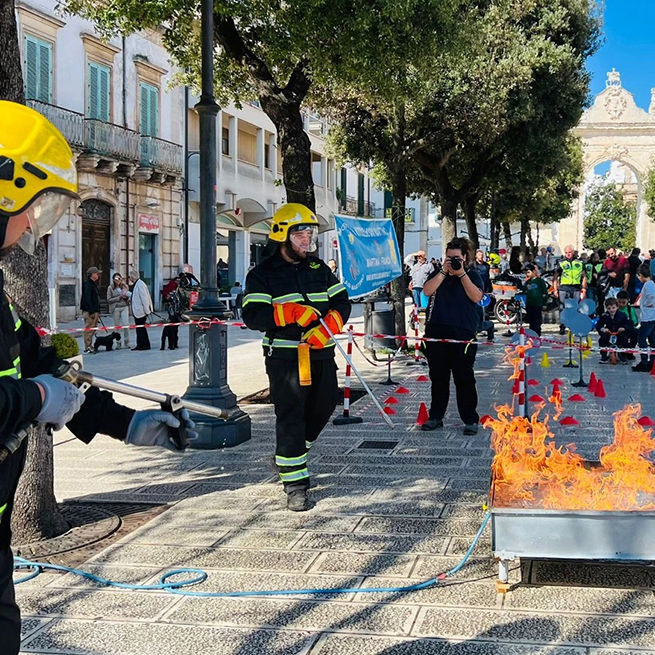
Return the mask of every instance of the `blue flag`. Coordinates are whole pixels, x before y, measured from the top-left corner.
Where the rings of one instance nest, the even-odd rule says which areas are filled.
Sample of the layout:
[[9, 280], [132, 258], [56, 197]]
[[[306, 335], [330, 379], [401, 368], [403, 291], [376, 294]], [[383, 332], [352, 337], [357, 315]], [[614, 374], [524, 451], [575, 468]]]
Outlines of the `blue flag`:
[[339, 216], [334, 216], [338, 242], [341, 280], [351, 298], [367, 295], [398, 277], [402, 274], [402, 263], [395, 232], [391, 219], [363, 219]]

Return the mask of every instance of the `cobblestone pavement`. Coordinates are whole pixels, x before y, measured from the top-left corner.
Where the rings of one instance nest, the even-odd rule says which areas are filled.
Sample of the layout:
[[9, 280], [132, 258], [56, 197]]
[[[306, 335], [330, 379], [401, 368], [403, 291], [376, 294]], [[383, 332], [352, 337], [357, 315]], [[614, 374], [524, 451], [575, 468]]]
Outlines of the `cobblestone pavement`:
[[[364, 418], [363, 424], [341, 427], [329, 424], [311, 453], [313, 509], [301, 515], [285, 511], [282, 491], [268, 466], [273, 446], [273, 411], [269, 405], [247, 405], [253, 421], [253, 439], [228, 451], [194, 451], [178, 456], [124, 447], [98, 437], [89, 447], [58, 435], [56, 451], [57, 497], [93, 500], [168, 503], [171, 508], [92, 559], [84, 568], [119, 581], [155, 582], [163, 571], [180, 566], [202, 567], [209, 574], [202, 590], [213, 591], [354, 587], [354, 592], [332, 597], [189, 598], [171, 594], [103, 589], [70, 575], [44, 574], [17, 589], [24, 616], [24, 653], [123, 655], [174, 653], [181, 655], [410, 655], [447, 653], [457, 655], [634, 655], [655, 652], [655, 574], [651, 568], [580, 564], [534, 565], [529, 578], [542, 585], [518, 585], [505, 596], [497, 595], [488, 528], [468, 566], [444, 584], [419, 592], [362, 594], [356, 589], [417, 583], [453, 566], [466, 550], [481, 522], [489, 485], [489, 432], [464, 438], [452, 396], [444, 430], [428, 433], [417, 430], [415, 422], [420, 401], [428, 401], [430, 384], [417, 379], [425, 368], [396, 365], [392, 374], [410, 393], [376, 384], [385, 377], [383, 368], [366, 367], [366, 376], [382, 399], [394, 394], [394, 429], [387, 427], [366, 397], [356, 404], [353, 413]], [[576, 391], [566, 382], [564, 415], [573, 415], [582, 423], [577, 429], [557, 428], [560, 443], [577, 442], [585, 455], [593, 459], [612, 436], [611, 413], [629, 401], [644, 402], [644, 412], [655, 417], [655, 377], [633, 373], [628, 366], [598, 366], [596, 354], [584, 364], [603, 377], [608, 397], [602, 401], [583, 390], [584, 404], [565, 400]], [[502, 363], [502, 348], [481, 348], [477, 361], [480, 414], [491, 413], [493, 405], [509, 400], [508, 366]], [[528, 375], [541, 383], [531, 391], [543, 394], [552, 377], [577, 379], [577, 369], [562, 368], [567, 351], [550, 349], [551, 368], [532, 367]], [[514, 563], [510, 581], [520, 582], [520, 567]], [[378, 448], [361, 448], [365, 441], [382, 441]], [[156, 381], [157, 375], [145, 374], [140, 379]]]

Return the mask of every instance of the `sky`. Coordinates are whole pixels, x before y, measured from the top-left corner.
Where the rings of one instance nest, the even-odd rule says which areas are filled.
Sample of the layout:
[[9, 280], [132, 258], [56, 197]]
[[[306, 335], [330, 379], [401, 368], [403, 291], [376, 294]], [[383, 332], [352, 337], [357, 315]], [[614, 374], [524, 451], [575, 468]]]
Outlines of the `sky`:
[[606, 73], [614, 68], [621, 73], [622, 86], [633, 94], [637, 105], [647, 111], [650, 101], [650, 89], [655, 86], [655, 0], [605, 0], [603, 35], [600, 48], [588, 61], [587, 66], [592, 75], [591, 86], [592, 98], [605, 88]]

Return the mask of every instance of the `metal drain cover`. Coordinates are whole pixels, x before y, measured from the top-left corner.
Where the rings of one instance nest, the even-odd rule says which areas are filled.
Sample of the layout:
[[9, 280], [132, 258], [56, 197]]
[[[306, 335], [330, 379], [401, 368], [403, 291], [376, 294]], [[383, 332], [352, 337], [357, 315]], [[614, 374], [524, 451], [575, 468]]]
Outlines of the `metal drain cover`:
[[370, 449], [387, 450], [391, 450], [397, 446], [399, 442], [397, 441], [368, 440], [364, 440], [357, 448], [360, 449]]

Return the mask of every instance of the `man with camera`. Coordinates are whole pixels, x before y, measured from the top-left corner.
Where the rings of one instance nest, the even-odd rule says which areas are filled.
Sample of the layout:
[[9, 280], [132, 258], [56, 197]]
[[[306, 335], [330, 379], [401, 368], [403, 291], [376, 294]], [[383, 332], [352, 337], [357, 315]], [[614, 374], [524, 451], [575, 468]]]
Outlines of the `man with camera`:
[[462, 343], [427, 342], [426, 351], [432, 385], [432, 399], [428, 421], [422, 426], [422, 430], [432, 430], [443, 427], [443, 419], [448, 405], [451, 371], [455, 383], [458, 411], [463, 422], [465, 435], [474, 435], [478, 432], [477, 393], [473, 367], [477, 348], [473, 342], [481, 320], [481, 308], [478, 304], [483, 296], [483, 282], [479, 274], [469, 267], [472, 256], [472, 245], [466, 238], [455, 238], [447, 244], [443, 266], [440, 271], [429, 276], [423, 288], [423, 293], [432, 298], [424, 335], [429, 338], [456, 340]]

